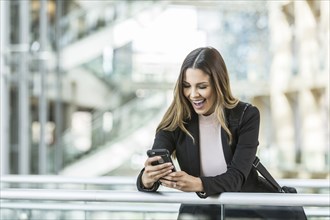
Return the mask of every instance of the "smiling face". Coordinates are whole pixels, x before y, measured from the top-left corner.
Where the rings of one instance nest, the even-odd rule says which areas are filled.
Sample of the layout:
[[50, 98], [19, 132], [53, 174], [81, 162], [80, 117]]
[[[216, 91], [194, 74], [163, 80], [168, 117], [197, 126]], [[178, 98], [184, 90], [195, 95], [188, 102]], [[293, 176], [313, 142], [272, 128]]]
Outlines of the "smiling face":
[[199, 69], [188, 68], [185, 73], [183, 79], [183, 93], [185, 97], [189, 100], [197, 114], [208, 115], [212, 114], [214, 111], [214, 105], [216, 97], [211, 84], [209, 75], [208, 75]]

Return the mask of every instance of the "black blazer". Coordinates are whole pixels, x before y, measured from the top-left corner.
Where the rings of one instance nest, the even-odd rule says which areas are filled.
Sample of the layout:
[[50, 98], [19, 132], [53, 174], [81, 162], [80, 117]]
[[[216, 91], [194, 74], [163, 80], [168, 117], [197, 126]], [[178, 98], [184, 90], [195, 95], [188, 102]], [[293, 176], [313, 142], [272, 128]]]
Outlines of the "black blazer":
[[[156, 135], [152, 148], [167, 148], [171, 153], [176, 150], [177, 159], [181, 169], [190, 175], [201, 178], [205, 194], [205, 196], [198, 195], [203, 198], [213, 195], [219, 194], [223, 192], [237, 192], [242, 191], [246, 192], [269, 191], [260, 189], [258, 175], [255, 169], [251, 169], [257, 150], [260, 119], [260, 114], [258, 109], [254, 106], [250, 106], [246, 110], [239, 128], [239, 135], [233, 143], [237, 146], [232, 148], [229, 144], [229, 138], [226, 132], [221, 128], [222, 145], [225, 158], [227, 165], [227, 171], [221, 175], [213, 176], [200, 176], [200, 162], [199, 139], [199, 129], [198, 116], [194, 111], [190, 120], [186, 122], [186, 129], [193, 135], [194, 141], [178, 127], [175, 131], [159, 131]], [[156, 191], [159, 186], [158, 182], [150, 189], [143, 188], [141, 181], [142, 170], [137, 180], [137, 188], [141, 191]], [[227, 117], [231, 110], [225, 109], [225, 114]], [[235, 152], [231, 151], [235, 148]]]

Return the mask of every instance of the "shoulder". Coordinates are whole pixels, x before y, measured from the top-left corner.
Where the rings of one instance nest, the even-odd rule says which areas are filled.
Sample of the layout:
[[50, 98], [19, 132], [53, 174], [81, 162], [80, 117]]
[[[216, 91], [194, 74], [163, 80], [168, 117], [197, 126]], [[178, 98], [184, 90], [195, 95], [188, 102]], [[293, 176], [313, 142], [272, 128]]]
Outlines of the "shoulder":
[[259, 124], [260, 118], [260, 114], [259, 109], [255, 106], [251, 104], [247, 103], [249, 104], [244, 111], [240, 119], [240, 123], [241, 125], [249, 123], [254, 123]]
[[237, 105], [232, 109], [232, 111], [234, 114], [237, 113], [240, 115], [244, 112], [244, 113], [246, 112], [250, 112], [259, 113], [259, 112], [258, 108], [250, 103], [241, 101], [239, 101]]
[[241, 101], [239, 101], [235, 107], [231, 109], [226, 109], [226, 110], [231, 117], [239, 119], [237, 118], [239, 118], [245, 114], [259, 114], [259, 112], [258, 108], [250, 103]]
[[251, 104], [251, 103], [239, 101], [237, 105], [233, 108], [232, 109], [228, 109], [227, 118], [229, 121], [229, 123], [234, 123], [240, 125], [243, 123], [247, 121], [254, 120], [254, 119], [259, 120], [260, 116], [260, 113], [257, 107]]
[[255, 106], [251, 104], [246, 108], [245, 113], [245, 114], [254, 115], [260, 115], [259, 109]]
[[249, 103], [247, 103], [247, 108], [246, 106], [245, 112], [246, 114], [259, 115], [260, 115], [259, 109], [255, 106]]

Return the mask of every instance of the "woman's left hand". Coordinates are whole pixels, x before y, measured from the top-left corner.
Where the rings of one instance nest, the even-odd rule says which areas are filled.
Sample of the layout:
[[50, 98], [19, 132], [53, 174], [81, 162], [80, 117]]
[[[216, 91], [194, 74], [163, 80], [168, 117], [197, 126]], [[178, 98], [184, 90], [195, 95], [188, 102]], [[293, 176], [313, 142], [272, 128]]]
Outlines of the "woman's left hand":
[[160, 179], [160, 181], [162, 185], [167, 187], [177, 189], [186, 192], [199, 192], [203, 191], [203, 187], [201, 179], [199, 177], [195, 177], [187, 174], [186, 172], [182, 171], [176, 171], [178, 172], [173, 172], [167, 175]]

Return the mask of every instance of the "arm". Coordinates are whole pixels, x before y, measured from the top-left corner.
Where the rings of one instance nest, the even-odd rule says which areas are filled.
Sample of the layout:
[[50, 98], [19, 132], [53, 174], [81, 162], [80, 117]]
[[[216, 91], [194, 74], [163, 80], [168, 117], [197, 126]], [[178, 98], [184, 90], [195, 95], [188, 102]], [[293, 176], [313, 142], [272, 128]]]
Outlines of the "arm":
[[[151, 157], [146, 160], [143, 168], [138, 176], [137, 181], [137, 188], [139, 191], [152, 192], [156, 191], [159, 187], [160, 183], [159, 179], [167, 175], [172, 172], [173, 167], [171, 163], [167, 163], [155, 166], [154, 167], [151, 163], [160, 159], [160, 157]], [[170, 153], [172, 153], [175, 145], [173, 141], [173, 136], [172, 132], [164, 131], [159, 131], [156, 135], [152, 149], [158, 149], [163, 148], [169, 150]]]

